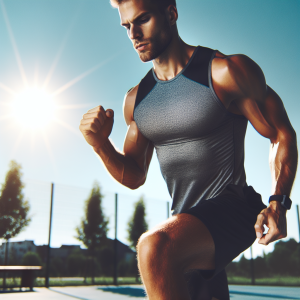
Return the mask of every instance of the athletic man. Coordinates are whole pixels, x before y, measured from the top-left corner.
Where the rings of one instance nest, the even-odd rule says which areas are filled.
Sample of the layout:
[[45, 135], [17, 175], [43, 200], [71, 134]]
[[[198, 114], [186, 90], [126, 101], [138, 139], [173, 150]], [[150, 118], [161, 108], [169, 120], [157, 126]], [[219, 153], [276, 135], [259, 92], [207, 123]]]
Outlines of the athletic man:
[[[265, 245], [286, 236], [286, 211], [291, 203], [289, 197], [295, 176], [297, 165], [296, 135], [290, 123], [281, 99], [266, 83], [260, 67], [245, 55], [226, 55], [211, 49], [186, 45], [178, 35], [176, 23], [178, 16], [175, 0], [111, 0], [112, 5], [118, 8], [122, 26], [124, 26], [141, 60], [153, 62], [153, 67], [138, 85], [126, 94], [124, 102], [124, 115], [128, 128], [122, 153], [116, 150], [109, 138], [113, 125], [113, 111], [99, 106], [88, 111], [81, 120], [80, 129], [86, 140], [99, 156], [112, 176], [122, 184], [134, 190], [144, 184], [154, 148], [157, 153], [162, 173], [173, 200], [173, 216], [141, 236], [138, 245], [138, 266], [149, 300], [230, 299], [224, 267], [253, 243], [256, 237]], [[244, 138], [248, 120], [257, 131], [271, 141], [270, 164], [273, 182], [272, 198], [268, 207], [264, 205], [259, 194], [246, 184], [244, 168]], [[264, 223], [270, 230], [264, 235]]]

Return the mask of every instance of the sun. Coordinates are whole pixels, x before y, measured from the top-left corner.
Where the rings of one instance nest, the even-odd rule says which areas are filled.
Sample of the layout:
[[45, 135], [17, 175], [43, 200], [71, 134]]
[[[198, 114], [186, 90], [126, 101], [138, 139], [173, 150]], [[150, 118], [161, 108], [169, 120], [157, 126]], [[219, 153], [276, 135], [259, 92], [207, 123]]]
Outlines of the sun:
[[54, 120], [56, 107], [54, 101], [50, 95], [46, 93], [43, 89], [35, 88], [29, 88], [16, 95], [14, 100], [11, 106], [12, 110], [12, 114], [18, 123], [23, 127], [34, 130], [44, 129], [50, 122]]
[[54, 123], [83, 138], [78, 129], [79, 128], [75, 128], [67, 122], [61, 116], [63, 110], [81, 109], [91, 107], [94, 103], [71, 104], [65, 105], [60, 103], [63, 98], [57, 96], [61, 94], [112, 60], [118, 55], [122, 53], [122, 50], [105, 59], [101, 62], [95, 65], [69, 81], [50, 93], [45, 91], [54, 73], [59, 60], [65, 47], [69, 31], [68, 30], [45, 78], [42, 83], [38, 75], [39, 66], [37, 64], [34, 74], [34, 80], [30, 86], [10, 23], [5, 7], [4, 2], [0, 0], [0, 9], [4, 17], [4, 21], [6, 25], [8, 35], [10, 39], [25, 90], [19, 93], [2, 82], [0, 82], [0, 90], [10, 95], [9, 99], [0, 98], [0, 105], [8, 108], [9, 112], [0, 110], [0, 122], [13, 119], [15, 123], [19, 123], [21, 129], [15, 139], [15, 144], [12, 150], [12, 154], [16, 151], [21, 141], [29, 132], [32, 138], [31, 141], [34, 142], [37, 136], [43, 139], [50, 157], [54, 163], [54, 158], [51, 149], [51, 144], [48, 138], [49, 129], [54, 128]]

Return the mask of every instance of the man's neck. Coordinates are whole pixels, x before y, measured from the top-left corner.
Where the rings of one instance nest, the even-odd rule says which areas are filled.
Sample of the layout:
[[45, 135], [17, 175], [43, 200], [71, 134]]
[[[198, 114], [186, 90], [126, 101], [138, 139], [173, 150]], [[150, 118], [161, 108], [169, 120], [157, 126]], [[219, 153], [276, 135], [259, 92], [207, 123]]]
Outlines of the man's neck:
[[158, 79], [166, 81], [171, 79], [175, 77], [185, 67], [192, 55], [196, 47], [189, 45], [182, 41], [179, 36], [174, 38], [170, 44], [164, 52], [158, 57], [152, 61], [154, 70], [156, 75]]

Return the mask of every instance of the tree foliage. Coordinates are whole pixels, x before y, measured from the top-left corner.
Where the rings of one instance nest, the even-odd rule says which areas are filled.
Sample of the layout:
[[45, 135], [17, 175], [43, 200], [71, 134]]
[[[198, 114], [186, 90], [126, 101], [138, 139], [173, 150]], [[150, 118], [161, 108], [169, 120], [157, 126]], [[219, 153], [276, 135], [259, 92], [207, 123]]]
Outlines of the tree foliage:
[[143, 197], [141, 197], [134, 205], [134, 212], [128, 223], [128, 228], [127, 230], [128, 234], [128, 238], [127, 238], [130, 243], [130, 247], [136, 250], [136, 246], [139, 239], [142, 234], [148, 230], [148, 225], [145, 219], [146, 212], [145, 211], [145, 205]]
[[38, 253], [32, 252], [28, 252], [23, 256], [22, 260], [22, 264], [26, 266], [42, 266], [42, 262], [40, 256], [39, 257]]
[[28, 202], [24, 200], [24, 196], [23, 191], [24, 185], [21, 180], [22, 173], [21, 172], [21, 166], [14, 161], [10, 162], [9, 170], [6, 175], [5, 179], [5, 183], [1, 186], [0, 207], [0, 238], [7, 240], [15, 236], [19, 233], [28, 225], [31, 220], [28, 216], [28, 212], [30, 207]]
[[290, 275], [291, 271], [300, 266], [296, 262], [294, 259], [295, 257], [299, 257], [300, 253], [300, 245], [293, 239], [286, 241], [280, 241], [275, 244], [273, 252], [266, 255], [266, 261], [270, 272], [274, 274]]
[[103, 248], [97, 253], [97, 259], [99, 262], [101, 266], [101, 275], [104, 276], [113, 276], [114, 257], [114, 251], [111, 247], [107, 246]]
[[[254, 272], [256, 278], [262, 278], [268, 276], [299, 276], [300, 274], [300, 245], [294, 239], [290, 239], [286, 241], [279, 240], [275, 245], [273, 251], [267, 254], [262, 257], [257, 256], [254, 260]], [[227, 273], [231, 276], [241, 276], [250, 277], [250, 260], [247, 260], [243, 255], [239, 262], [233, 262], [229, 264], [226, 268]]]
[[84, 270], [87, 259], [83, 254], [78, 251], [79, 252], [74, 252], [69, 255], [67, 259], [67, 268], [70, 276], [83, 276], [84, 274]]
[[85, 203], [85, 216], [82, 220], [80, 225], [76, 229], [77, 234], [76, 238], [84, 243], [87, 248], [92, 251], [102, 248], [107, 244], [107, 238], [108, 224], [109, 222], [103, 213], [102, 206], [102, 200], [103, 196], [101, 193], [99, 183], [95, 182], [92, 189], [89, 197]]

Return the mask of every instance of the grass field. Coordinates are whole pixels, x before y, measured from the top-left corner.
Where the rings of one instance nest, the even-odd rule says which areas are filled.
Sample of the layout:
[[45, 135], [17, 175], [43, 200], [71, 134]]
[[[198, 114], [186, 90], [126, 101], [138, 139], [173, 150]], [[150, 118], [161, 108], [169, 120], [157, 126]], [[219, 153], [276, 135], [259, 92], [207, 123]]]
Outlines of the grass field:
[[[258, 285], [266, 285], [271, 286], [269, 285], [282, 286], [300, 286], [300, 277], [282, 276], [273, 276], [275, 277], [263, 278], [256, 278], [255, 280], [255, 284]], [[233, 284], [250, 285], [251, 283], [251, 279], [249, 278], [232, 276], [228, 276], [228, 282], [229, 284]]]
[[[113, 285], [113, 277], [94, 277], [94, 283], [92, 282], [92, 278], [88, 278], [80, 277], [67, 277], [59, 278], [61, 277], [54, 278], [50, 277], [49, 282], [50, 286], [69, 286], [92, 285]], [[140, 278], [137, 282], [135, 277], [118, 277], [118, 284], [122, 285], [123, 284], [141, 284]], [[16, 287], [20, 286], [21, 282], [21, 278], [6, 278], [6, 285], [8, 288], [12, 287]], [[36, 278], [34, 285], [36, 287], [45, 287], [45, 278]], [[3, 280], [4, 279], [0, 278], [0, 290], [3, 285]]]
[[[61, 277], [54, 278], [50, 277], [49, 282], [50, 286], [72, 286], [95, 285], [113, 285], [113, 277], [95, 277], [94, 284], [91, 278], [86, 278], [86, 282], [83, 277], [67, 277], [59, 278]], [[259, 278], [255, 279], [255, 285], [276, 286], [300, 286], [300, 277], [276, 276], [270, 278]], [[232, 276], [228, 276], [228, 283], [238, 285], [251, 285], [251, 279], [249, 278]], [[140, 278], [137, 283], [135, 277], [118, 277], [118, 285], [127, 284], [141, 284]], [[20, 278], [6, 278], [6, 287], [16, 287], [20, 286], [21, 280]], [[34, 286], [39, 287], [45, 286], [45, 278], [36, 278]], [[0, 278], [0, 290], [3, 285], [3, 280], [4, 279]]]

